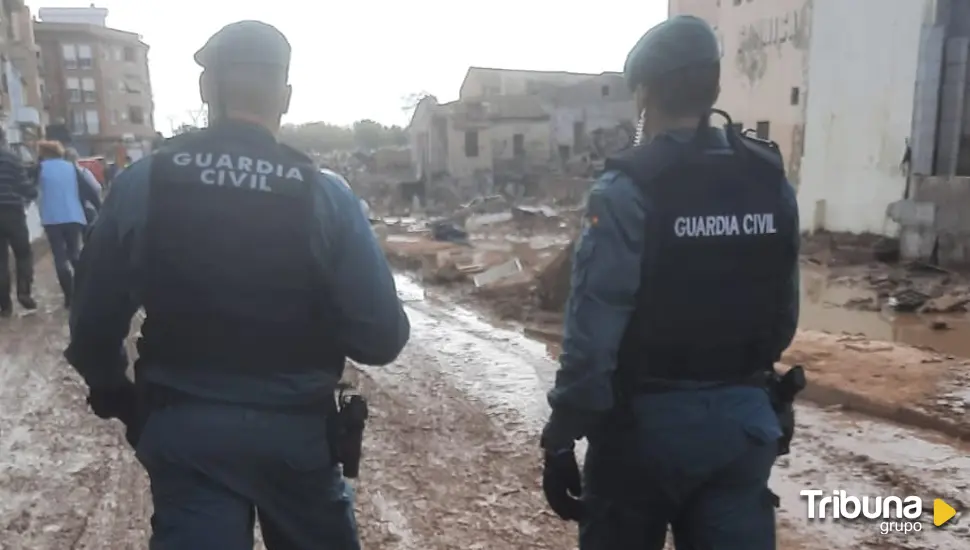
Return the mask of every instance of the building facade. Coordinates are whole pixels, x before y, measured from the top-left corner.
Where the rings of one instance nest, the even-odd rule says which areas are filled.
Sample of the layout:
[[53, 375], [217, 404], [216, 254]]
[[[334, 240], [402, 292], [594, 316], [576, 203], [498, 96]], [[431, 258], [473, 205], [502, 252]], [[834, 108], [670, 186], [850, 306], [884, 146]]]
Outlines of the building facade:
[[2, 78], [2, 88], [0, 92], [0, 122], [10, 144], [27, 156], [31, 145], [40, 135], [46, 120], [41, 93], [42, 84], [37, 66], [39, 52], [32, 33], [30, 10], [19, 0], [0, 3], [0, 74]]
[[970, 75], [966, 62], [970, 51], [970, 0], [670, 0], [670, 14], [693, 14], [708, 20], [717, 32], [723, 49], [721, 95], [718, 106], [732, 114], [738, 122], [777, 142], [785, 155], [790, 180], [797, 185], [802, 229], [899, 235], [899, 216], [890, 216], [891, 206], [910, 195], [927, 176], [959, 177], [970, 171]]
[[152, 92], [148, 61], [149, 47], [138, 34], [106, 27], [107, 10], [99, 8], [44, 8], [39, 11], [40, 21], [34, 22], [34, 33], [40, 49], [40, 70], [44, 80], [47, 107], [52, 123], [65, 125], [71, 136], [71, 144], [84, 155], [102, 155], [114, 158], [122, 144], [126, 150], [148, 150], [155, 135]]
[[433, 97], [425, 97], [417, 106], [408, 127], [413, 164], [418, 179], [433, 178], [443, 174], [460, 179], [474, 178], [486, 181], [496, 181], [554, 170], [578, 155], [601, 157], [631, 140], [636, 116], [631, 93], [618, 73], [587, 74], [543, 71], [512, 70], [471, 67], [461, 85], [458, 100], [442, 104]]

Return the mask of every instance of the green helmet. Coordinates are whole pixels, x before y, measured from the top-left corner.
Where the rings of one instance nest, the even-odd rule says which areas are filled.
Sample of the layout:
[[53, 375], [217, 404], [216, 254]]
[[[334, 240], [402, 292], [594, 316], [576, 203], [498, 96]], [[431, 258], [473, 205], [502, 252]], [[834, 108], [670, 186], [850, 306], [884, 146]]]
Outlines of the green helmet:
[[692, 15], [677, 15], [653, 27], [644, 34], [629, 53], [624, 66], [624, 76], [631, 90], [640, 85], [681, 69], [720, 63], [721, 51], [718, 39], [712, 27], [704, 20]]

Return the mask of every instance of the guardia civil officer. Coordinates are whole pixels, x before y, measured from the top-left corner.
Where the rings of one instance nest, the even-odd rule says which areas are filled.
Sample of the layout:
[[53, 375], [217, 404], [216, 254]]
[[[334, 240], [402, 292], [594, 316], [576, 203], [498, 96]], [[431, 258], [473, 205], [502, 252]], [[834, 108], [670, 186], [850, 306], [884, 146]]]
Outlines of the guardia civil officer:
[[[276, 135], [290, 99], [288, 80], [290, 44], [277, 29], [261, 22], [245, 21], [228, 25], [213, 36], [194, 58], [203, 68], [200, 89], [213, 120], [209, 128], [172, 139], [150, 157], [137, 162], [118, 176], [80, 261], [67, 357], [90, 388], [89, 404], [100, 418], [121, 418], [128, 426], [128, 435], [150, 477], [154, 507], [152, 550], [252, 549], [254, 516], [258, 515], [268, 549], [357, 550], [359, 546], [351, 493], [331, 455], [325, 414], [333, 407], [333, 392], [347, 357], [368, 365], [392, 362], [406, 343], [410, 329], [389, 268], [353, 193], [339, 175], [317, 172], [308, 158], [278, 143]], [[127, 359], [118, 353], [137, 308], [145, 308], [133, 385], [125, 376]], [[138, 404], [146, 403], [144, 424]]]
[[[670, 18], [645, 34], [629, 55], [624, 69], [641, 117], [640, 144], [611, 159], [589, 195], [584, 227], [575, 251], [560, 370], [548, 398], [553, 410], [543, 435], [545, 462], [543, 485], [549, 504], [563, 519], [579, 521], [581, 550], [662, 549], [669, 525], [678, 549], [775, 549], [774, 497], [766, 485], [783, 435], [763, 382], [796, 329], [798, 304], [798, 226], [796, 201], [775, 145], [711, 126], [710, 114], [719, 92], [720, 52], [712, 27], [695, 16]], [[589, 442], [581, 484], [573, 448], [574, 441], [586, 435]]]

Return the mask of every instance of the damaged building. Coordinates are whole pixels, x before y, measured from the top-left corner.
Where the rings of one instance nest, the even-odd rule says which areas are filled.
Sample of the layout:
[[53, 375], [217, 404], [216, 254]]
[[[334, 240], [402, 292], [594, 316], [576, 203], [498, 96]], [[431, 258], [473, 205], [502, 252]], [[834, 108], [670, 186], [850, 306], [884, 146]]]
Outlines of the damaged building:
[[431, 181], [445, 176], [464, 182], [478, 193], [486, 194], [505, 182], [528, 180], [530, 176], [564, 169], [574, 158], [588, 163], [628, 144], [633, 136], [635, 111], [631, 94], [619, 73], [585, 74], [561, 72], [527, 71], [472, 67], [468, 70], [456, 101], [441, 103], [433, 96], [426, 97], [418, 103], [408, 128], [413, 166], [417, 180]]
[[722, 93], [718, 106], [733, 114], [737, 122], [778, 143], [785, 155], [789, 176], [798, 187], [802, 230], [877, 234], [900, 237], [903, 257], [936, 260], [945, 264], [970, 262], [970, 226], [960, 218], [970, 199], [970, 70], [970, 0], [669, 0], [671, 14], [692, 13], [708, 20], [718, 33], [723, 48]]

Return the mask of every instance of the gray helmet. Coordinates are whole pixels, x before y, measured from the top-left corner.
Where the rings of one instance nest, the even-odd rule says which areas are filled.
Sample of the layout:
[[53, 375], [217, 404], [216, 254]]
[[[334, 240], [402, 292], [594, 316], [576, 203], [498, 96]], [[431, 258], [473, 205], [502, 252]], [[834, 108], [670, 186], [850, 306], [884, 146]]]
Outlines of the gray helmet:
[[273, 26], [259, 21], [246, 20], [227, 25], [212, 36], [194, 56], [195, 61], [205, 69], [218, 69], [237, 64], [251, 64], [277, 66], [288, 70], [291, 56], [291, 46], [285, 36]]
[[713, 65], [720, 62], [721, 51], [718, 39], [712, 27], [704, 20], [692, 15], [677, 15], [653, 27], [644, 34], [629, 53], [624, 66], [624, 75], [630, 89], [634, 90], [637, 86], [656, 79], [674, 71], [697, 66]]

